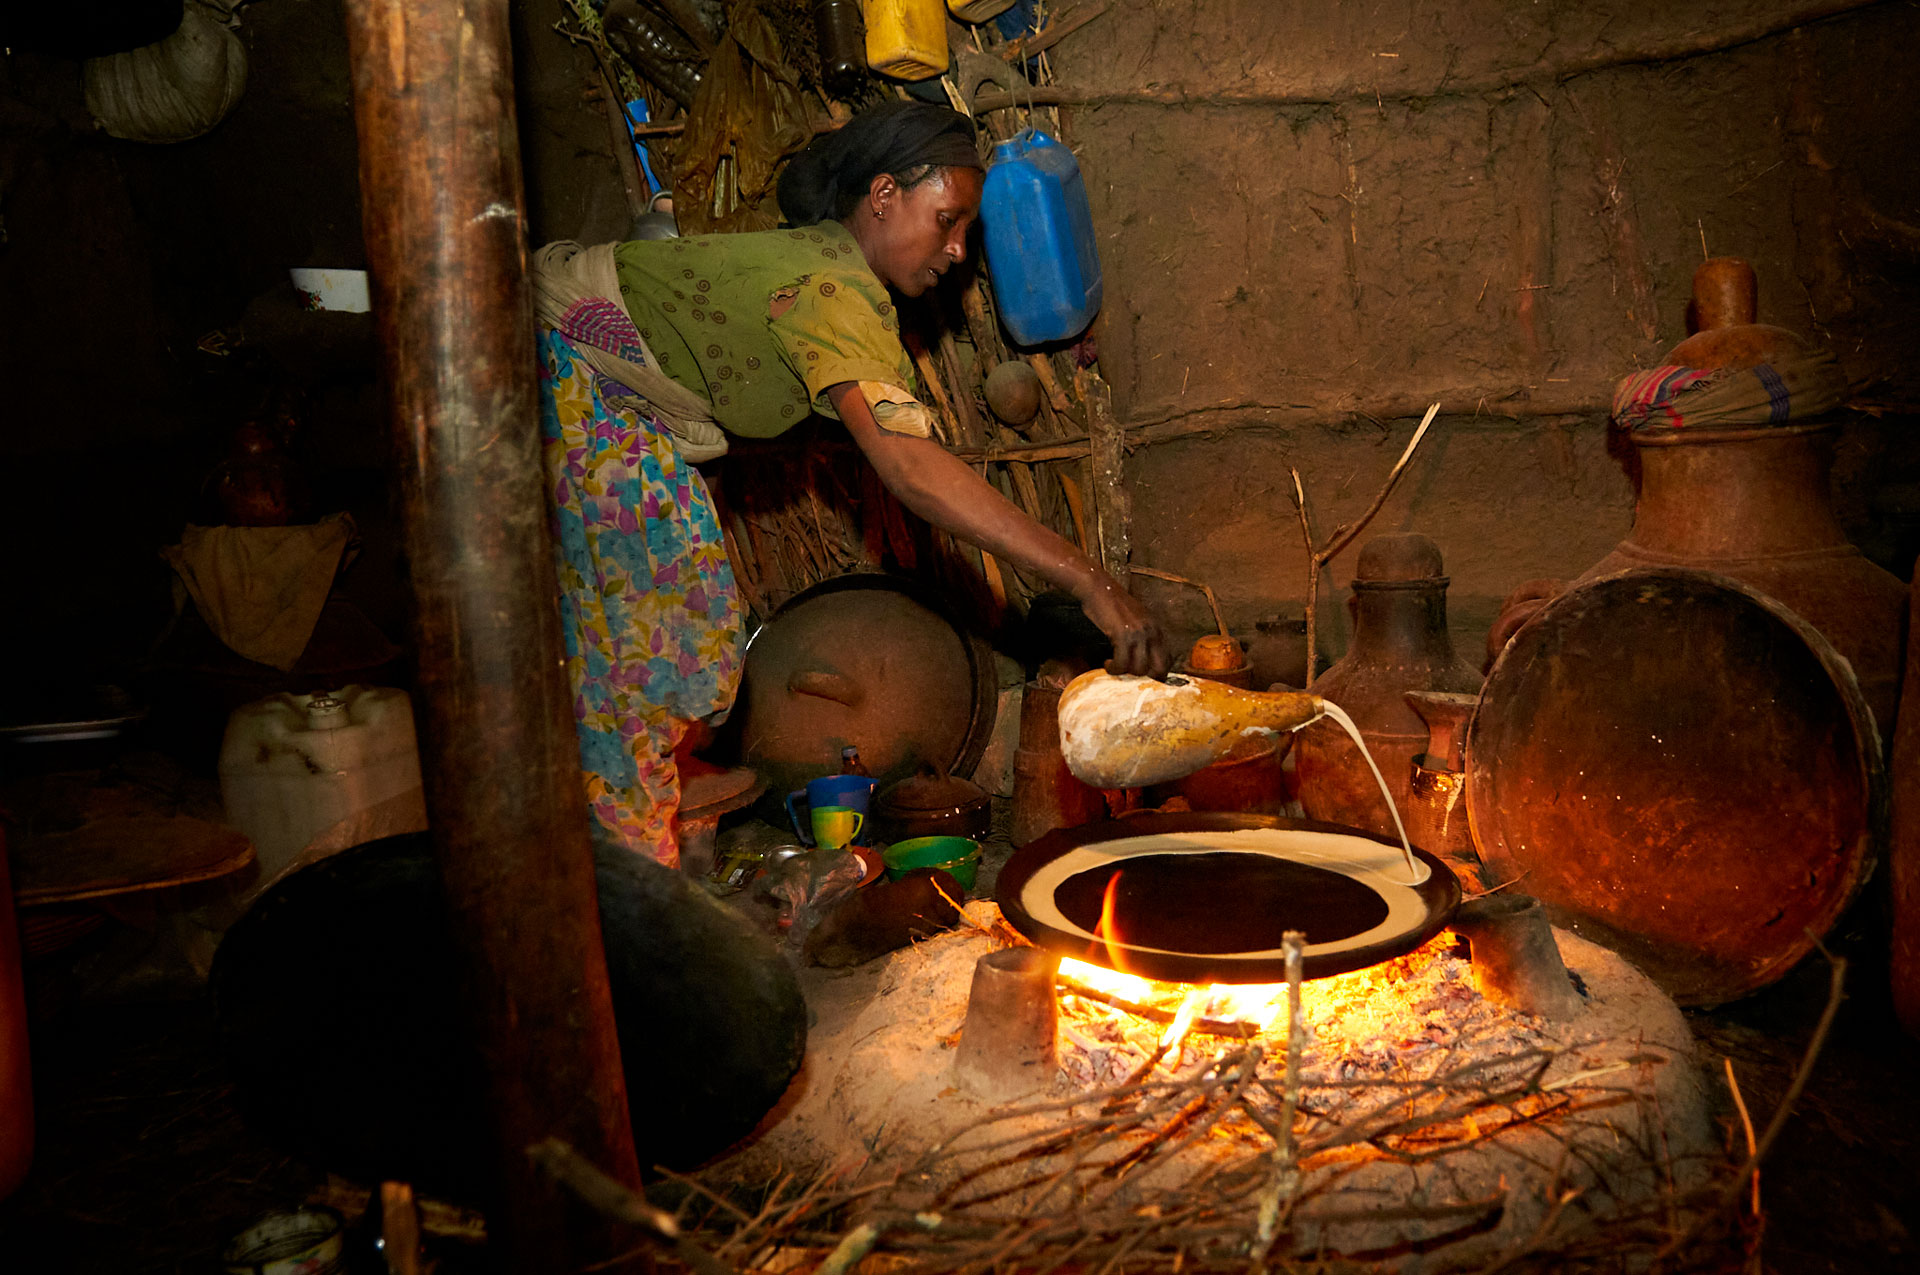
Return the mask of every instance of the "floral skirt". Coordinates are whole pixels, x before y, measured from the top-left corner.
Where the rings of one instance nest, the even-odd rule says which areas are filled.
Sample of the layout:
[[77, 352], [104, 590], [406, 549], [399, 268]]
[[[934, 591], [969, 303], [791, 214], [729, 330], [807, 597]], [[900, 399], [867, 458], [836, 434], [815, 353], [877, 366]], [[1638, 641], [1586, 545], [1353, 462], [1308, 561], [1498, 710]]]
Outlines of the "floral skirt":
[[693, 721], [724, 711], [733, 701], [740, 675], [741, 607], [712, 500], [701, 475], [681, 458], [667, 429], [643, 413], [607, 405], [599, 377], [561, 334], [542, 329], [539, 341], [543, 450], [560, 587], [561, 613], [583, 776], [597, 836], [675, 867], [679, 853], [672, 826], [680, 792], [674, 753]]

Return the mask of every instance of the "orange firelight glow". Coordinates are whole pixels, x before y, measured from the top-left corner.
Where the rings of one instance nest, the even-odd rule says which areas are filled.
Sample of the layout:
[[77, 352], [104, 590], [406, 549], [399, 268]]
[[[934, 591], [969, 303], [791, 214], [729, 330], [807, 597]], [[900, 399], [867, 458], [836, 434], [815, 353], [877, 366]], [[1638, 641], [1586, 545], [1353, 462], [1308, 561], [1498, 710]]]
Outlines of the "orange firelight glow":
[[[1205, 998], [1197, 998], [1199, 1017], [1212, 1022], [1247, 1022], [1266, 1032], [1285, 1014], [1287, 986], [1284, 982], [1269, 984], [1214, 984], [1205, 988]], [[1069, 958], [1060, 960], [1059, 977], [1064, 982], [1123, 1004], [1149, 1005], [1198, 990], [1183, 985], [1158, 982]]]
[[1213, 984], [1204, 989], [1180, 984], [1160, 983], [1126, 972], [1125, 948], [1116, 917], [1116, 897], [1122, 873], [1116, 871], [1107, 881], [1095, 933], [1105, 946], [1107, 968], [1065, 957], [1060, 963], [1060, 979], [1111, 1000], [1132, 1005], [1147, 1005], [1179, 999], [1179, 1012], [1165, 1039], [1178, 1042], [1196, 1018], [1215, 1023], [1247, 1023], [1262, 1031], [1269, 1030], [1285, 1012], [1287, 989], [1286, 983], [1246, 985]]
[[1103, 894], [1101, 912], [1094, 934], [1105, 944], [1108, 963], [1115, 971], [1125, 971], [1122, 940], [1119, 934], [1115, 912], [1117, 891], [1123, 873], [1115, 871], [1108, 881]]

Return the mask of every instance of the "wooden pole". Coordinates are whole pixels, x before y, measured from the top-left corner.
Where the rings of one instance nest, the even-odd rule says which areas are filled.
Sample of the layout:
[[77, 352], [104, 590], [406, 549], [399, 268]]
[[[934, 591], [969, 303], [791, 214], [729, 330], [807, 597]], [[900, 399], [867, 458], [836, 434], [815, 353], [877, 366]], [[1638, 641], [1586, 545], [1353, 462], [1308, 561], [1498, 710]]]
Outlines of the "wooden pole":
[[1130, 555], [1130, 501], [1124, 478], [1125, 432], [1113, 415], [1109, 387], [1098, 376], [1090, 376], [1082, 399], [1087, 406], [1097, 537], [1101, 562], [1108, 573], [1123, 581], [1127, 578]]
[[498, 1155], [491, 1218], [499, 1218], [509, 1271], [550, 1273], [610, 1256], [614, 1236], [568, 1204], [526, 1153], [545, 1139], [559, 1136], [623, 1184], [639, 1182], [601, 935], [585, 804], [566, 682], [537, 427], [536, 375], [506, 0], [348, 0], [346, 8], [367, 242], [415, 613], [424, 769], [432, 836], [490, 1098]]

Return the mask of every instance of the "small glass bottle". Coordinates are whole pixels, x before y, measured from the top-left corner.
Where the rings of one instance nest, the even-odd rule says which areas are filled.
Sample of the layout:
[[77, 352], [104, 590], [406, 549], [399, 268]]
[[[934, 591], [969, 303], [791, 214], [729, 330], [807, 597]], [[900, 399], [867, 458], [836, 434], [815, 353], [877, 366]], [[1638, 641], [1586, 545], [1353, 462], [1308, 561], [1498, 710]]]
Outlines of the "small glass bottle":
[[847, 745], [841, 751], [841, 774], [871, 778], [871, 774], [861, 761], [857, 746]]
[[843, 93], [855, 88], [867, 73], [864, 20], [857, 0], [815, 0], [814, 9], [817, 43], [822, 77], [829, 89]]

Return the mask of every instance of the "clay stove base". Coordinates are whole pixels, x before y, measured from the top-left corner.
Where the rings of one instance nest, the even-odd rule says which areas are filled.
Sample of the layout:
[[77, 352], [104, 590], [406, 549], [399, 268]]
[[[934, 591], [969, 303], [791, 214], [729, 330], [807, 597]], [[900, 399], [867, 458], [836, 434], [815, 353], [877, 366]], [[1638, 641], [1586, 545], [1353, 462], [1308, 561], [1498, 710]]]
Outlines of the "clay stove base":
[[[1553, 1195], [1581, 1189], [1579, 1209], [1599, 1218], [1698, 1183], [1724, 1160], [1709, 1131], [1707, 1097], [1686, 1024], [1671, 1000], [1617, 955], [1556, 930], [1563, 957], [1591, 994], [1587, 1010], [1559, 1026], [1498, 1010], [1473, 992], [1462, 960], [1438, 973], [1455, 1020], [1482, 1024], [1510, 1019], [1503, 1048], [1543, 1048], [1557, 1054], [1541, 1081], [1617, 1089], [1621, 1096], [1544, 1132], [1550, 1117], [1516, 1128], [1424, 1166], [1386, 1160], [1341, 1164], [1340, 1203], [1363, 1212], [1405, 1204], [1508, 1195], [1499, 1224], [1467, 1242], [1489, 1254], [1521, 1240], [1538, 1228]], [[805, 971], [801, 980], [815, 1018], [803, 1072], [755, 1141], [718, 1167], [720, 1175], [750, 1182], [773, 1169], [862, 1165], [869, 1177], [899, 1170], [994, 1109], [961, 1089], [953, 1066], [975, 960], [994, 946], [979, 929], [952, 932], [851, 972]], [[1319, 1061], [1369, 1051], [1394, 1055], [1390, 1073], [1405, 1079], [1432, 1071], [1446, 1050], [1411, 1048], [1403, 1037], [1361, 1044], [1315, 1019], [1305, 1069], [1308, 1078], [1352, 1079], [1355, 1065]], [[1349, 1252], [1393, 1246], [1411, 1238], [1407, 1224], [1386, 1219], [1330, 1227], [1313, 1241]], [[1082, 1050], [1062, 1034], [1062, 1067], [1051, 1088], [1022, 1101], [1058, 1100], [1107, 1086], [1112, 1075], [1089, 1073]], [[991, 1136], [1038, 1135], [1063, 1117], [1057, 1110], [993, 1126]], [[1187, 1047], [1184, 1074], [1201, 1064], [1196, 1060], [1242, 1042], [1207, 1036]], [[1166, 1183], [1163, 1169], [1134, 1184], [1143, 1201]], [[1356, 1030], [1378, 1032], [1377, 1016], [1348, 1005]], [[1279, 1080], [1282, 1054], [1276, 1038], [1260, 1073]], [[973, 903], [968, 910], [987, 927], [994, 921], [993, 904]], [[1182, 1155], [1221, 1154], [1215, 1137]], [[1455, 1049], [1450, 1066], [1477, 1059]]]

